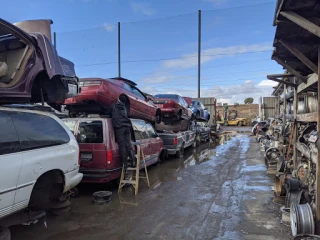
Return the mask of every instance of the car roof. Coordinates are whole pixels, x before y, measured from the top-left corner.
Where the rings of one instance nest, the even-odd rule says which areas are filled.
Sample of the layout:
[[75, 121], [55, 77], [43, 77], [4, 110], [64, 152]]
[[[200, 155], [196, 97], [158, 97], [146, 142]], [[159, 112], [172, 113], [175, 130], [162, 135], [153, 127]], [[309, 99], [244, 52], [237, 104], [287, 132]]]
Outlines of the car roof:
[[[65, 118], [60, 120], [65, 121], [78, 121], [82, 120], [86, 121], [91, 120], [89, 121], [96, 120], [111, 120], [111, 117], [85, 117], [81, 118], [83, 117], [79, 117], [77, 118]], [[129, 119], [132, 121], [144, 121], [145, 123], [149, 123], [148, 122], [141, 119], [131, 118]]]
[[113, 77], [115, 78], [110, 78], [110, 79], [123, 81], [130, 85], [134, 86], [138, 85], [136, 83], [128, 79], [120, 77]]
[[5, 106], [0, 106], [0, 111], [4, 111], [17, 112], [34, 113], [35, 114], [48, 116], [57, 119], [59, 119], [54, 113], [53, 111], [48, 112], [50, 111], [36, 110], [32, 110], [25, 108], [21, 108]]

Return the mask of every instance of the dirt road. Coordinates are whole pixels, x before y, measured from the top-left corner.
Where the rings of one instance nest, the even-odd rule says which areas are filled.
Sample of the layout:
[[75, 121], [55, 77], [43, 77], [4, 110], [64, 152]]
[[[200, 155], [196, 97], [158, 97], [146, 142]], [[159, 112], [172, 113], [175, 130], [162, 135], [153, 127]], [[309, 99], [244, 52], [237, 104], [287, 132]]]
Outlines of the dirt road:
[[[17, 226], [12, 228], [13, 240], [38, 239], [75, 239], [79, 240], [90, 239], [195, 239], [250, 239], [255, 240], [290, 239], [289, 228], [280, 223], [279, 207], [272, 202], [272, 192], [273, 180], [267, 176], [262, 156], [259, 150], [259, 144], [246, 133], [225, 135], [218, 145], [207, 143], [196, 149], [188, 149], [183, 159], [172, 158], [150, 168], [149, 173], [152, 187], [148, 189], [145, 183], [141, 182], [141, 188], [138, 196], [133, 196], [130, 188], [120, 195], [117, 194], [115, 185], [82, 185], [80, 189], [81, 193], [79, 197], [72, 199], [72, 210], [69, 214], [62, 216], [47, 216], [47, 229], [40, 223], [30, 226]], [[110, 204], [96, 206], [92, 204], [92, 193], [99, 190], [108, 190], [113, 191], [112, 200]], [[242, 128], [244, 132], [250, 128]]]

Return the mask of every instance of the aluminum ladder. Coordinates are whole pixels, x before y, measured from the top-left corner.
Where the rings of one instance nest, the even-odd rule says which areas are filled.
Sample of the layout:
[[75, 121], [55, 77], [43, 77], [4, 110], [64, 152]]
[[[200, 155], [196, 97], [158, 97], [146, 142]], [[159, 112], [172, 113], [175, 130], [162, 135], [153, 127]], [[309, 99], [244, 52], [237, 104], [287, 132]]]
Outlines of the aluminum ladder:
[[[146, 165], [144, 153], [141, 147], [140, 143], [135, 143], [133, 144], [137, 146], [137, 154], [135, 155], [137, 160], [136, 167], [134, 168], [130, 167], [126, 170], [131, 172], [131, 177], [130, 175], [129, 179], [125, 179], [125, 173], [124, 166], [123, 166], [121, 174], [118, 192], [119, 194], [124, 186], [124, 185], [129, 184], [133, 186], [135, 190], [135, 196], [138, 192], [139, 188], [139, 179], [144, 179], [147, 183], [150, 188], [150, 184], [148, 176], [147, 167]], [[141, 161], [142, 161], [145, 173], [145, 176], [141, 176], [140, 173], [140, 165]]]

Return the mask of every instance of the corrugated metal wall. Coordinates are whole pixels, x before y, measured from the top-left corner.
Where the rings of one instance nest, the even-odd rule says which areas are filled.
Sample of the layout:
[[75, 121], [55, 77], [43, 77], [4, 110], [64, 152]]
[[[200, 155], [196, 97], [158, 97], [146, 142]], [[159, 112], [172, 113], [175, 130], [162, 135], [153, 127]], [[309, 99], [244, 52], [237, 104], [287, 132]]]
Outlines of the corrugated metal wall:
[[263, 103], [262, 108], [263, 113], [264, 117], [264, 119], [266, 119], [270, 117], [274, 117], [276, 114], [276, 106], [277, 98], [275, 97], [263, 97], [262, 102]]
[[204, 105], [204, 106], [208, 108], [208, 110], [210, 113], [210, 118], [209, 123], [212, 123], [213, 120], [215, 115], [215, 103], [216, 99], [212, 97], [210, 97], [205, 98], [193, 98], [193, 100], [197, 100], [201, 101]]

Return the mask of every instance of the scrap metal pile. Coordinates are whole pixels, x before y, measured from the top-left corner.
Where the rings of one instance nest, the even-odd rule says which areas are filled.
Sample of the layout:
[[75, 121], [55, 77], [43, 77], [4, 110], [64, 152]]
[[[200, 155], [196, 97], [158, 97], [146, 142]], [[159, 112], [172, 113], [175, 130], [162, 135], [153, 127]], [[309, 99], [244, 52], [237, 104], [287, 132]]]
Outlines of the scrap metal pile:
[[[312, 210], [315, 210], [316, 175], [316, 169], [317, 155], [318, 151], [316, 146], [317, 138], [316, 124], [312, 123], [301, 124], [297, 130], [298, 140], [295, 144], [293, 141], [294, 127], [294, 122], [288, 122], [284, 124], [281, 119], [274, 119], [268, 128], [262, 128], [256, 136], [261, 146], [261, 151], [265, 151], [265, 160], [268, 175], [274, 176], [274, 203], [284, 206], [281, 207], [283, 223], [291, 226], [293, 236], [303, 233], [314, 234], [315, 230], [315, 225]], [[294, 145], [301, 153], [297, 158], [297, 163], [293, 162], [293, 151]]]

